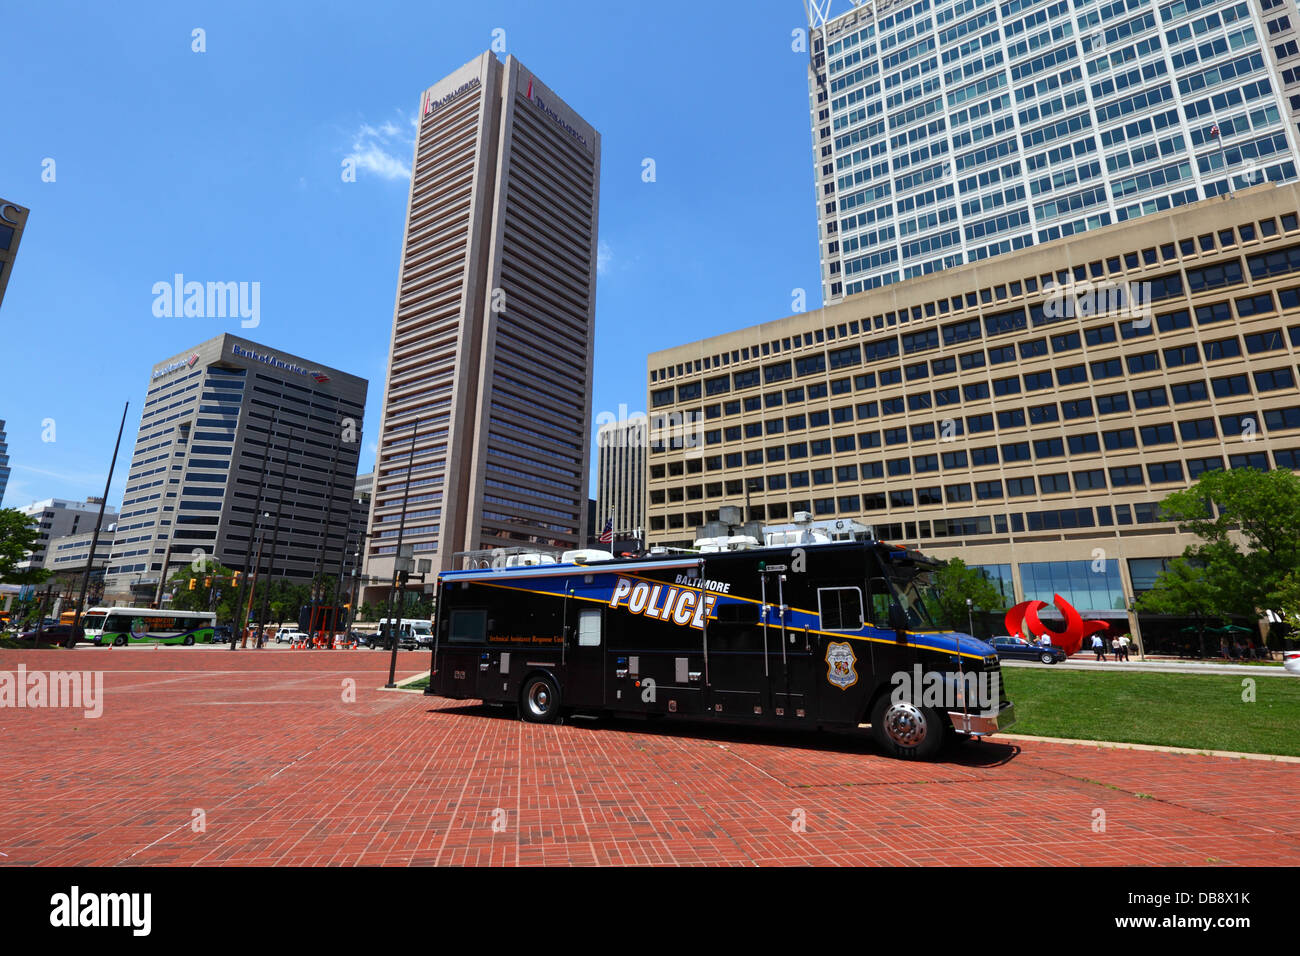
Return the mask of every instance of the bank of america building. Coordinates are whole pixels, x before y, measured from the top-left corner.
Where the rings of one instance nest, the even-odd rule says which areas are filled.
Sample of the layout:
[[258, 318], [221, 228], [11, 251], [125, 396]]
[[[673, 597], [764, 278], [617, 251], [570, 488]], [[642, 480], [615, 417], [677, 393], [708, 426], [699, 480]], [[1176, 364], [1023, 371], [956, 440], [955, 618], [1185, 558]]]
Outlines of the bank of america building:
[[262, 572], [304, 583], [316, 573], [339, 575], [339, 558], [359, 547], [355, 536], [348, 538], [367, 384], [365, 379], [226, 333], [151, 367], [105, 582], [105, 601], [149, 603], [156, 597], [160, 576], [189, 564], [196, 550], [235, 570], [249, 571], [256, 562], [260, 543]]
[[1132, 601], [1193, 539], [1158, 517], [1158, 502], [1212, 468], [1298, 468], [1300, 454], [1300, 185], [1260, 186], [850, 297], [840, 304], [654, 353], [649, 358], [650, 439], [647, 512], [650, 544], [690, 546], [700, 525], [718, 518], [721, 505], [746, 506], [749, 519], [782, 524], [804, 510], [823, 520], [854, 518], [874, 527], [878, 537], [982, 567], [1011, 601], [1062, 596], [1095, 617], [1125, 618]]
[[1300, 63], [1294, 0], [1174, 0], [922, 0], [858, 6], [826, 22], [811, 24], [809, 84], [825, 301], [1170, 209], [1246, 186], [1296, 178], [1294, 103], [1300, 100]]

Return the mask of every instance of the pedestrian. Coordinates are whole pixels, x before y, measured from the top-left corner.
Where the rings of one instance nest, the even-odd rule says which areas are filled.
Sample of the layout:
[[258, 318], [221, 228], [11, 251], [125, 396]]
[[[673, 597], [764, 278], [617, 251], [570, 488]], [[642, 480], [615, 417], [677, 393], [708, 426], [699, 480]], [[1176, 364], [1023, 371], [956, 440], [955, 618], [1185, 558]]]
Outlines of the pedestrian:
[[1122, 660], [1127, 661], [1129, 660], [1129, 652], [1130, 640], [1127, 634], [1124, 634], [1118, 639], [1119, 651]]
[[1092, 648], [1096, 656], [1095, 660], [1101, 662], [1105, 660], [1105, 645], [1100, 634], [1093, 634], [1091, 640], [1092, 644]]

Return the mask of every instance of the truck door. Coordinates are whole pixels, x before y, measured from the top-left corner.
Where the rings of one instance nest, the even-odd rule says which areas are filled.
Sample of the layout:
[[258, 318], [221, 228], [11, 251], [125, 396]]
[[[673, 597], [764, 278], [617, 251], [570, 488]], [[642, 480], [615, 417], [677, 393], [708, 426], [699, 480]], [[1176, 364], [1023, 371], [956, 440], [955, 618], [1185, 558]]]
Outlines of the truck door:
[[602, 604], [575, 598], [570, 594], [566, 599], [564, 632], [565, 646], [564, 651], [563, 686], [561, 690], [561, 699], [564, 706], [603, 708], [606, 702], [604, 693], [606, 636], [606, 609]]
[[760, 569], [763, 604], [761, 619], [765, 633], [764, 650], [769, 701], [772, 715], [778, 719], [803, 720], [810, 715], [808, 652], [805, 648], [807, 631], [792, 627], [792, 613], [786, 601], [787, 566], [775, 565]]

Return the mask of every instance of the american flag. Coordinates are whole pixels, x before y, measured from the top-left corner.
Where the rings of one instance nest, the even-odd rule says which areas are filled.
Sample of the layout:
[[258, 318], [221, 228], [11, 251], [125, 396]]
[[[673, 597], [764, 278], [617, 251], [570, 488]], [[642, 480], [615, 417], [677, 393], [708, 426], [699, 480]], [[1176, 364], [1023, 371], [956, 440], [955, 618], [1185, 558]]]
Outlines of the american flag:
[[612, 543], [613, 535], [612, 522], [612, 518], [607, 519], [607, 520], [603, 530], [598, 539], [599, 542], [607, 544]]
[[1219, 126], [1216, 122], [1212, 127], [1210, 131], [1210, 136], [1213, 138], [1217, 138], [1220, 134]]

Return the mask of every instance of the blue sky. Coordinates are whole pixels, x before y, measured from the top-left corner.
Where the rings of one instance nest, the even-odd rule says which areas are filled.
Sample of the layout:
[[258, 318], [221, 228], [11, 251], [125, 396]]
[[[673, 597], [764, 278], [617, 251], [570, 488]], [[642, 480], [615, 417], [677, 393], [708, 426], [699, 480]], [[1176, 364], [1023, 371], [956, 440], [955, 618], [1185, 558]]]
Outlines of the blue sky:
[[[0, 377], [0, 419], [6, 420], [13, 474], [3, 504], [13, 508], [44, 497], [80, 498], [101, 493], [123, 402], [130, 400], [123, 454], [128, 460], [149, 374], [156, 362], [226, 330], [366, 378], [370, 381], [362, 471], [371, 468], [384, 381], [412, 151], [411, 124], [422, 90], [492, 45], [494, 36], [598, 129], [603, 137], [594, 411], [643, 410], [648, 352], [788, 315], [793, 288], [805, 288], [809, 307], [820, 305], [805, 53], [792, 51], [792, 31], [805, 25], [798, 0], [718, 4], [685, 3], [414, 3], [24, 4], [4, 13], [6, 93], [0, 136], [0, 196], [32, 209], [0, 315], [4, 360]], [[260, 282], [260, 327], [241, 330], [238, 318], [157, 318], [151, 288], [177, 273], [196, 280]], [[120, 503], [126, 468], [120, 459], [109, 502]], [[358, 157], [356, 182], [342, 181], [342, 162]], [[655, 160], [656, 182], [642, 181], [643, 159]], [[203, 29], [206, 52], [192, 52], [194, 29]], [[52, 158], [54, 182], [41, 179]]]

